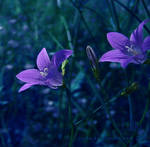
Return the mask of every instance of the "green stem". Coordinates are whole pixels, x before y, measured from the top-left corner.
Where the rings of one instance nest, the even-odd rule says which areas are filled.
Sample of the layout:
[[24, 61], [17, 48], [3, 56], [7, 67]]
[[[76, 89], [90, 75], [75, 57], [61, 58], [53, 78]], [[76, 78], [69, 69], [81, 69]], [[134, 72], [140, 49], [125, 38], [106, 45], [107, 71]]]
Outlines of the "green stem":
[[49, 34], [53, 41], [57, 44], [59, 48], [64, 49], [64, 47], [62, 45], [57, 39], [50, 31]]
[[67, 88], [65, 84], [64, 83], [64, 88], [65, 88], [68, 99], [68, 103], [69, 115], [69, 121], [71, 125], [71, 133], [70, 134], [69, 145], [67, 146], [72, 147], [74, 134], [74, 130], [75, 128], [73, 123], [72, 114], [71, 100], [71, 93], [69, 89]]
[[[116, 132], [120, 137], [120, 138], [124, 144], [125, 145], [127, 145], [127, 143], [123, 135], [122, 134], [122, 133], [118, 127], [116, 123], [111, 114], [107, 105], [104, 101], [101, 95], [100, 98], [101, 103], [104, 107], [104, 108], [106, 115], [108, 115], [111, 122]], [[102, 87], [100, 78], [99, 74], [100, 76], [99, 71], [99, 67], [97, 66], [95, 73], [96, 76], [95, 77], [100, 88], [101, 92], [102, 94], [103, 92], [103, 96], [104, 94], [107, 99], [109, 97], [105, 91], [106, 90]]]
[[78, 126], [83, 122], [89, 119], [90, 118], [97, 112], [101, 109], [103, 109], [103, 105], [100, 105], [100, 106], [95, 109], [95, 110], [88, 114], [82, 119], [76, 122], [75, 125], [76, 126]]
[[148, 16], [149, 17], [150, 17], [150, 13], [144, 0], [141, 0], [142, 3], [146, 12]]
[[69, 44], [69, 48], [73, 50], [73, 46], [72, 41], [71, 34], [69, 30], [69, 28], [67, 24], [66, 20], [64, 16], [61, 16], [61, 19], [64, 25], [66, 32]]
[[116, 8], [114, 2], [114, 0], [111, 0], [112, 8], [115, 20], [118, 31], [121, 31], [119, 22], [117, 13]]
[[[133, 131], [134, 131], [134, 122], [133, 111], [132, 100], [130, 95], [128, 95], [129, 111], [130, 125], [130, 130]], [[127, 88], [129, 85], [129, 81], [128, 77], [127, 72], [128, 71], [124, 70], [127, 83]]]
[[147, 100], [145, 108], [141, 118], [139, 122], [135, 131], [131, 137], [130, 142], [134, 139], [137, 134], [137, 132], [139, 128], [142, 124], [145, 118], [146, 114], [148, 111], [150, 103], [150, 98], [147, 98]]
[[72, 147], [74, 135], [74, 126], [72, 124], [71, 133], [69, 145], [69, 147]]
[[132, 100], [129, 94], [128, 97], [129, 108], [130, 122], [130, 130], [133, 131], [134, 127], [134, 123], [133, 114], [132, 101]]
[[[122, 7], [129, 13], [134, 17], [137, 18], [135, 19], [141, 23], [143, 21], [136, 15], [134, 14], [136, 13], [134, 13], [127, 7], [119, 1], [117, 0], [113, 0], [120, 5]], [[150, 34], [150, 30], [145, 26], [144, 25], [145, 30]]]
[[142, 116], [138, 124], [138, 126], [139, 128], [142, 124], [145, 118], [146, 114], [148, 111], [149, 106], [150, 102], [150, 99], [148, 97], [147, 100], [145, 108]]
[[[110, 112], [108, 107], [105, 103], [102, 97], [100, 95], [100, 100], [102, 104], [104, 107], [104, 109], [107, 115], [108, 115], [111, 122], [115, 130], [120, 137], [123, 143], [127, 145], [127, 143], [123, 135], [122, 134], [122, 133], [118, 127]], [[101, 91], [103, 89], [101, 85], [99, 80], [98, 79], [98, 84], [99, 84]]]
[[[0, 136], [2, 147], [5, 147], [6, 145], [3, 133], [1, 133]], [[1, 111], [0, 115], [0, 119], [3, 120], [3, 111]], [[3, 126], [3, 128], [4, 128], [4, 127]]]
[[81, 9], [79, 8], [77, 8], [79, 7], [75, 4], [76, 3], [71, 0], [70, 1], [72, 4], [78, 11], [80, 15], [82, 21], [84, 25], [91, 37], [93, 41], [94, 43], [95, 41], [95, 45], [98, 49], [97, 43], [92, 33], [92, 32], [89, 27], [85, 19]]
[[[83, 8], [88, 10], [94, 13], [98, 16], [100, 17], [98, 18], [101, 18], [103, 20], [105, 19], [105, 17], [99, 13], [94, 9], [91, 8], [87, 6], [84, 6]], [[104, 23], [106, 22], [102, 21], [102, 23]]]
[[[88, 113], [84, 118], [80, 120], [73, 124], [76, 126], [78, 126], [85, 121], [86, 121], [93, 117], [93, 115], [99, 111], [100, 110], [104, 109], [104, 107], [105, 106], [101, 105], [99, 106], [94, 110], [93, 111]], [[120, 96], [120, 92], [113, 98], [112, 98], [104, 103], [106, 103], [106, 105], [115, 101], [116, 101], [116, 99]]]
[[[134, 22], [133, 19], [132, 15], [130, 15], [129, 19], [127, 20], [129, 20], [127, 24], [127, 26], [126, 24], [124, 31], [125, 29], [125, 32], [129, 30], [130, 30], [131, 27]], [[135, 0], [134, 4], [131, 8], [133, 13], [136, 13], [138, 11], [138, 7], [139, 1], [137, 0]], [[127, 7], [131, 6], [129, 5], [131, 4], [127, 5]], [[128, 1], [132, 2], [130, 0]]]

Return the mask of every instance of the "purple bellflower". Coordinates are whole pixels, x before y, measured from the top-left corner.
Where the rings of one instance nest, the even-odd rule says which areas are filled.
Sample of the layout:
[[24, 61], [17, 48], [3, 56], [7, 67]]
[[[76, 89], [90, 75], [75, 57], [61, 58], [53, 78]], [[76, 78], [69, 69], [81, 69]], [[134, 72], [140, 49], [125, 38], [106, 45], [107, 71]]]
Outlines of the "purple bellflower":
[[57, 52], [53, 55], [51, 61], [50, 59], [45, 48], [44, 47], [38, 55], [37, 60], [37, 65], [38, 69], [28, 69], [23, 71], [16, 75], [16, 77], [20, 80], [24, 82], [26, 82], [19, 90], [19, 92], [21, 92], [29, 88], [34, 85], [44, 85], [49, 87], [53, 89], [57, 89], [57, 87], [62, 85], [63, 83], [63, 78], [62, 74], [58, 70], [59, 67], [62, 63], [64, 61], [71, 55], [72, 55], [72, 50], [61, 50]]
[[119, 62], [123, 68], [127, 68], [125, 67], [130, 63], [138, 64], [142, 64], [146, 59], [146, 53], [150, 48], [150, 36], [147, 36], [143, 41], [143, 29], [144, 25], [150, 20], [145, 20], [141, 23], [140, 23], [138, 27], [134, 30], [129, 39], [127, 37], [120, 33], [116, 32], [110, 32], [107, 34], [107, 38], [110, 44], [114, 49], [105, 53], [100, 59], [99, 62]]

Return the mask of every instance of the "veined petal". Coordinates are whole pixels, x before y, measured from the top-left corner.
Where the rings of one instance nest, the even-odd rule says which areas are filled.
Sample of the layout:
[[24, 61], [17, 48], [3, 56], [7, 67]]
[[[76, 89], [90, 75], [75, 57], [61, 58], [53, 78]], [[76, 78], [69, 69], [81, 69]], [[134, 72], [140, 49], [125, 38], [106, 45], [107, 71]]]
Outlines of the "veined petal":
[[57, 52], [53, 55], [52, 59], [52, 63], [57, 67], [59, 67], [62, 63], [63, 61], [67, 59], [71, 54], [72, 56], [72, 52], [74, 51], [70, 50], [61, 50]]
[[46, 78], [46, 83], [49, 87], [53, 86], [54, 87], [61, 86], [63, 83], [63, 79], [62, 75], [58, 70], [56, 66], [52, 65], [51, 65], [49, 69], [48, 74]]
[[149, 36], [145, 38], [143, 43], [142, 48], [144, 52], [148, 50], [150, 50], [150, 36]]
[[109, 51], [104, 54], [100, 59], [99, 62], [122, 62], [122, 61], [130, 58], [130, 56], [126, 55], [119, 50], [115, 49], [110, 51]]
[[43, 80], [42, 76], [41, 76], [39, 71], [36, 69], [27, 69], [29, 70], [25, 70], [16, 75], [17, 78], [22, 81], [25, 82], [29, 83], [34, 84], [34, 83], [43, 84]]
[[26, 83], [28, 84], [24, 84], [19, 90], [19, 93], [26, 90], [32, 86], [36, 84], [32, 84]]
[[120, 33], [116, 32], [109, 32], [111, 33], [107, 33], [107, 39], [112, 47], [115, 49], [124, 50], [126, 45], [129, 44], [129, 39], [127, 37]]
[[141, 47], [142, 47], [143, 39], [143, 28], [146, 23], [150, 21], [148, 20], [149, 19], [145, 20], [139, 24], [139, 25], [133, 32], [130, 37], [130, 41], [131, 41]]
[[48, 84], [47, 86], [51, 88], [52, 89], [58, 89], [58, 87], [56, 86], [54, 86], [49, 83]]
[[49, 64], [50, 66], [50, 61], [49, 57], [45, 48], [44, 47], [38, 55], [37, 60], [37, 65], [40, 71], [43, 71], [45, 69], [43, 68], [48, 68]]

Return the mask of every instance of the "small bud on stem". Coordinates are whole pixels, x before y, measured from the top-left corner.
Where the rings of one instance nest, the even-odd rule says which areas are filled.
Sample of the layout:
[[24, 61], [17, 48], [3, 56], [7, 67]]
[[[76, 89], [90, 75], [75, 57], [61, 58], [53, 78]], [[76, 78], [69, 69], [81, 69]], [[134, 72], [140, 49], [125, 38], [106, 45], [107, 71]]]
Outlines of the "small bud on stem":
[[92, 69], [96, 69], [97, 67], [98, 61], [94, 51], [90, 46], [87, 46], [86, 51], [89, 61], [90, 60], [92, 67]]

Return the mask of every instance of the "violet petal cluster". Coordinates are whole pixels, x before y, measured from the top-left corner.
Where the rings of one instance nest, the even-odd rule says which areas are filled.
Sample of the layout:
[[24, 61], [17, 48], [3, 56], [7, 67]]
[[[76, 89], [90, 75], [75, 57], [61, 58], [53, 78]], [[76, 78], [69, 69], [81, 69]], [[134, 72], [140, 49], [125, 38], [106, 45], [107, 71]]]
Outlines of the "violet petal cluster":
[[143, 37], [143, 29], [144, 25], [150, 20], [145, 20], [141, 23], [140, 23], [138, 27], [134, 30], [129, 39], [127, 37], [120, 33], [116, 32], [110, 32], [107, 34], [107, 38], [110, 44], [114, 50], [109, 51], [104, 54], [100, 59], [99, 62], [119, 62], [123, 68], [127, 68], [125, 67], [130, 63], [138, 64], [142, 64], [146, 59], [146, 53], [150, 48], [150, 36], [147, 36], [144, 40]]
[[38, 69], [28, 69], [23, 71], [16, 75], [17, 78], [22, 81], [26, 83], [19, 89], [19, 92], [21, 92], [29, 88], [34, 85], [42, 85], [47, 86], [53, 89], [57, 89], [57, 87], [62, 85], [63, 83], [63, 77], [61, 73], [58, 69], [59, 67], [62, 63], [65, 60], [70, 56], [72, 55], [72, 50], [61, 50], [57, 52], [53, 55], [51, 61], [50, 59], [45, 48], [44, 47], [38, 55], [37, 60], [37, 65]]

